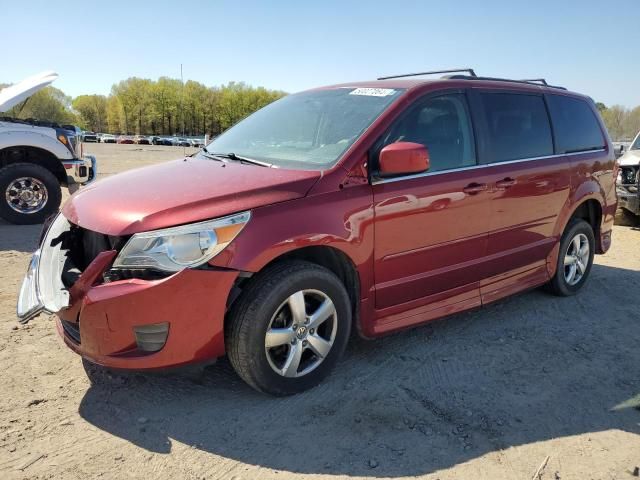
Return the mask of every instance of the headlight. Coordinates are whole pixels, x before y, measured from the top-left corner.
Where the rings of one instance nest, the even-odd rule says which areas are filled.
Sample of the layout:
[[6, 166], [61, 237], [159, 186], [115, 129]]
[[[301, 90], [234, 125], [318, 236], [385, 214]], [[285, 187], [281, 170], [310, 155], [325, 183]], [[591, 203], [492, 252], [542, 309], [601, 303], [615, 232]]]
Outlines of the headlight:
[[113, 268], [129, 269], [148, 268], [173, 272], [186, 268], [199, 266], [206, 262], [222, 251], [242, 230], [251, 217], [249, 211], [205, 222], [134, 234], [128, 241], [114, 262]]
[[78, 147], [80, 138], [72, 132], [68, 130], [61, 128], [57, 128], [56, 131], [58, 140], [67, 147], [68, 150], [75, 156], [79, 156]]

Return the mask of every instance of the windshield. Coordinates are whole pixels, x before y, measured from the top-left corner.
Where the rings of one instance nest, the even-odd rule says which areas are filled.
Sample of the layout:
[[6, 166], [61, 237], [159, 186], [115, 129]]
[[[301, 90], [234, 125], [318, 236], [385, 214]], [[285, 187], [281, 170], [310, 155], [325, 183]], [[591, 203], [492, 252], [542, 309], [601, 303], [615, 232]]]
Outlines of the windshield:
[[640, 150], [640, 133], [639, 133], [634, 142], [632, 146], [631, 145], [631, 150]]
[[392, 102], [402, 93], [401, 89], [355, 88], [350, 87], [304, 92], [287, 96], [259, 110], [208, 144], [206, 148], [209, 153], [224, 154], [232, 153], [238, 156], [258, 160], [278, 167], [308, 169], [326, 169], [335, 164], [342, 155]]

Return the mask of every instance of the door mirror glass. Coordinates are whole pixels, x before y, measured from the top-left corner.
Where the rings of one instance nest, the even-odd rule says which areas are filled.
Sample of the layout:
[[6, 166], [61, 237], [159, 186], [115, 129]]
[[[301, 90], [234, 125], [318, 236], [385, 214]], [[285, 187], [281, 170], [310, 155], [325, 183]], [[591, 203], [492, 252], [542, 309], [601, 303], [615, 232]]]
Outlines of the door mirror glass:
[[429, 154], [427, 148], [422, 144], [410, 142], [397, 142], [388, 145], [381, 150], [379, 157], [379, 177], [390, 177], [400, 175], [410, 175], [424, 172], [429, 169]]
[[615, 158], [617, 159], [623, 155], [625, 150], [624, 145], [618, 145], [614, 147]]

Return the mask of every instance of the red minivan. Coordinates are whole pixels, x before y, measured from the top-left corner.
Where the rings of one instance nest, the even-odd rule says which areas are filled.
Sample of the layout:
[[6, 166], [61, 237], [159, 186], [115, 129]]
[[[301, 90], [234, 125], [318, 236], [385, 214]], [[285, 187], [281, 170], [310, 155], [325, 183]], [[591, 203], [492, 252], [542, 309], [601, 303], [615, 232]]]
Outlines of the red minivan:
[[320, 88], [288, 96], [265, 107], [221, 135], [194, 156], [101, 179], [75, 194], [45, 229], [20, 292], [17, 314], [24, 323], [41, 312], [56, 313], [58, 329], [67, 345], [87, 360], [88, 372], [95, 372], [92, 363], [117, 369], [156, 369], [211, 361], [226, 354], [239, 375], [255, 389], [277, 395], [294, 394], [316, 385], [330, 372], [345, 349], [352, 330], [368, 339], [479, 306], [542, 284], [559, 296], [573, 295], [587, 282], [594, 254], [608, 251], [616, 205], [616, 166], [611, 141], [591, 99], [539, 81], [519, 81], [479, 77], [472, 70], [433, 80], [391, 78]]

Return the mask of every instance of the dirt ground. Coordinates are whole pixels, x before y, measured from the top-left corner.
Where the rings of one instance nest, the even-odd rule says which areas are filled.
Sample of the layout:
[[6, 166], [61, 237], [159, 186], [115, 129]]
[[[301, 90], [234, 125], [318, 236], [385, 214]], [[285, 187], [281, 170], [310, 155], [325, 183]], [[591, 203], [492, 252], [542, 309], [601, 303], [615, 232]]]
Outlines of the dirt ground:
[[[620, 216], [610, 253], [597, 257], [589, 284], [574, 298], [556, 298], [537, 290], [483, 308], [375, 341], [355, 340], [332, 376], [318, 388], [294, 397], [278, 399], [262, 396], [241, 383], [224, 359], [197, 376], [193, 371], [158, 375], [112, 375], [106, 385], [90, 387], [78, 357], [64, 346], [55, 331], [53, 319], [43, 316], [22, 327], [15, 320], [15, 297], [41, 227], [0, 224], [0, 424], [0, 478], [74, 478], [279, 479], [349, 477], [365, 478], [492, 479], [625, 479], [640, 475], [640, 292], [640, 227], [629, 218]], [[182, 148], [89, 144], [85, 148], [98, 156], [102, 176], [181, 155]]]

